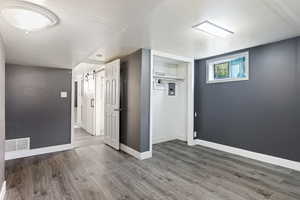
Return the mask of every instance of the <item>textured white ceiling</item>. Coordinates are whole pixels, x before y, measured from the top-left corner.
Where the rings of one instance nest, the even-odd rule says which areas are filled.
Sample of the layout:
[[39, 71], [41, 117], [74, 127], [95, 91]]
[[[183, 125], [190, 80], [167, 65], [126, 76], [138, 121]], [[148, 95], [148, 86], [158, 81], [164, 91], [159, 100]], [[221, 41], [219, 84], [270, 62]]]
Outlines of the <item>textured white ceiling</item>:
[[[27, 34], [10, 26], [0, 17], [0, 29], [6, 45], [7, 62], [16, 64], [70, 68], [81, 62], [86, 61], [88, 57], [95, 58], [94, 54], [98, 53], [103, 54], [102, 61], [106, 61], [132, 52], [140, 48], [149, 48], [189, 57], [201, 58], [243, 48], [258, 45], [291, 37], [298, 36], [300, 32], [300, 0], [295, 0], [27, 0], [46, 7], [58, 15], [61, 21], [56, 27], [38, 32]], [[219, 38], [210, 36], [194, 30], [190, 27], [204, 20], [209, 20], [236, 33], [228, 38]], [[0, 4], [7, 2], [10, 0], [0, 0]]]

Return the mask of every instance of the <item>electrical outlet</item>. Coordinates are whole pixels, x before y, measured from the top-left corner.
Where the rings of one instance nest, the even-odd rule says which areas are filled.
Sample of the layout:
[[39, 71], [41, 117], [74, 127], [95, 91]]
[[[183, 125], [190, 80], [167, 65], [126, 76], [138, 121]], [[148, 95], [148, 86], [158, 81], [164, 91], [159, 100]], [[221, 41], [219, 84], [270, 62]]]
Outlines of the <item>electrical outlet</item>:
[[198, 137], [197, 136], [197, 132], [195, 130], [194, 132], [194, 138]]

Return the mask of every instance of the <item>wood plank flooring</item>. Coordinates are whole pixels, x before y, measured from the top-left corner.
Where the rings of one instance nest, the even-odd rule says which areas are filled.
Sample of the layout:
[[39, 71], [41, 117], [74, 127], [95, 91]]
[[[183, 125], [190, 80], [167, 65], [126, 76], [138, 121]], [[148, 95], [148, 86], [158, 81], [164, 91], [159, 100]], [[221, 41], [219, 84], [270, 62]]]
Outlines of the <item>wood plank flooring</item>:
[[104, 136], [94, 136], [85, 131], [84, 129], [80, 128], [75, 128], [74, 135], [74, 144], [72, 144], [76, 147], [90, 146], [91, 145], [103, 144]]
[[84, 146], [69, 151], [7, 162], [6, 172], [7, 184], [7, 193], [6, 200], [116, 200], [221, 200], [300, 200], [300, 173], [295, 171], [274, 166], [199, 146], [189, 147], [184, 143], [178, 140], [155, 145], [153, 151], [153, 158], [141, 162], [124, 153], [118, 152], [103, 144]]

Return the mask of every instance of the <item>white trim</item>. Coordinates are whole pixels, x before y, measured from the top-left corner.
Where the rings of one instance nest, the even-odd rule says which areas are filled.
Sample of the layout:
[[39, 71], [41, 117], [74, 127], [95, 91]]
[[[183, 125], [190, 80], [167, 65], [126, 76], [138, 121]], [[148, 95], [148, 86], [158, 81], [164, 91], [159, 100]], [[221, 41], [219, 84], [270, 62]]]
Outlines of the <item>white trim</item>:
[[152, 85], [153, 79], [154, 60], [153, 57], [155, 56], [172, 59], [188, 63], [187, 72], [187, 89], [188, 87], [187, 94], [187, 119], [186, 134], [187, 132], [186, 138], [188, 145], [194, 145], [194, 135], [193, 137], [194, 131], [194, 78], [194, 58], [190, 58], [181, 56], [178, 56], [163, 52], [154, 50], [151, 50], [150, 73], [150, 105], [150, 129], [149, 127], [150, 133], [150, 151], [152, 155], [153, 137], [152, 128], [153, 122], [152, 124], [153, 110], [152, 106], [153, 98], [153, 83]]
[[189, 64], [188, 68], [187, 81], [187, 90], [188, 88], [187, 95], [187, 141], [188, 145], [194, 145], [194, 60]]
[[160, 51], [155, 50], [151, 50], [151, 54], [152, 58], [154, 56], [158, 56], [160, 57], [173, 59], [179, 61], [187, 62], [191, 62], [194, 63], [194, 58], [185, 57], [183, 56], [179, 56], [167, 53]]
[[153, 139], [152, 143], [155, 144], [163, 143], [166, 142], [176, 140], [187, 141], [186, 138], [182, 137], [175, 136], [173, 137], [165, 138]]
[[237, 155], [256, 160], [264, 162], [283, 167], [295, 170], [300, 171], [300, 162], [293, 161], [281, 158], [268, 155], [254, 152], [242, 149], [219, 144], [202, 140], [197, 139], [193, 141], [195, 142], [195, 144], [215, 149], [229, 153]]
[[151, 56], [150, 59], [150, 111], [149, 116], [150, 114], [149, 121], [149, 143], [150, 151], [152, 154], [153, 142], [153, 122], [152, 118], [153, 112], [152, 101], [153, 103], [153, 97], [152, 93], [153, 89], [153, 83], [154, 79], [153, 77], [154, 63], [154, 59], [155, 51], [153, 50], [151, 50], [150, 55]]
[[147, 159], [152, 158], [152, 152], [148, 151], [141, 153], [140, 154], [139, 160], [140, 158], [140, 160], [144, 160]]
[[[73, 86], [75, 90], [75, 82], [77, 82], [77, 111], [76, 116], [74, 111], [74, 128], [80, 128], [81, 126], [81, 82], [82, 77], [77, 75], [75, 75], [74, 70], [75, 72], [74, 68], [72, 71], [73, 77], [74, 86]], [[74, 105], [75, 103], [75, 91], [73, 92], [74, 94]], [[76, 124], [75, 121], [75, 116], [77, 119]], [[73, 107], [73, 108], [75, 112], [75, 107]]]
[[230, 78], [226, 79], [214, 80], [207, 80], [206, 84], [207, 82], [207, 84], [220, 83], [232, 82], [247, 81], [249, 80], [249, 74], [248, 77], [244, 78]]
[[95, 72], [96, 73], [98, 73], [102, 71], [105, 71], [105, 65], [101, 65], [103, 66], [96, 67]]
[[0, 196], [0, 200], [4, 200], [5, 199], [6, 187], [6, 181], [4, 181], [1, 188]]
[[189, 138], [181, 136], [177, 136], [175, 139], [175, 140], [179, 140], [187, 142], [187, 139]]
[[[75, 107], [74, 108], [75, 104], [75, 90], [74, 92], [75, 82], [76, 80], [74, 76], [73, 78], [73, 74], [74, 70], [72, 70], [72, 74], [71, 93], [70, 98], [71, 96], [71, 134], [70, 132], [71, 136], [71, 144], [75, 143], [74, 142], [75, 126], [75, 116], [74, 118], [75, 111], [74, 113]], [[78, 108], [77, 111], [78, 113]]]
[[145, 152], [142, 153], [135, 150], [123, 144], [120, 144], [120, 147], [121, 151], [122, 151], [140, 160], [148, 159], [152, 157], [152, 152], [149, 151]]
[[39, 155], [50, 153], [58, 152], [63, 151], [69, 150], [73, 148], [74, 147], [70, 144], [64, 144], [66, 145], [61, 145], [46, 147], [34, 149], [26, 150], [11, 152], [6, 152], [5, 155], [5, 160], [10, 160], [14, 159], [27, 157]]

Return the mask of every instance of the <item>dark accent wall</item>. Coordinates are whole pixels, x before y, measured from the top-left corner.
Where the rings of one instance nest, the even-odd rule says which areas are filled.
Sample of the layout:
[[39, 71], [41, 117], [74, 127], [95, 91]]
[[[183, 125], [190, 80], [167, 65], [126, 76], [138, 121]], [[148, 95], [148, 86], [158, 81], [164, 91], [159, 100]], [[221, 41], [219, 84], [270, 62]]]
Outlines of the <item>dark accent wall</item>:
[[[11, 139], [27, 137], [31, 138], [31, 149], [57, 145], [67, 144], [71, 143], [71, 93], [72, 71], [67, 69], [61, 69], [41, 67], [29, 67], [7, 64], [6, 67], [6, 139]], [[67, 91], [68, 95], [68, 98], [60, 98], [60, 91]]]
[[121, 111], [121, 116], [120, 137], [121, 143], [126, 145], [140, 152], [149, 151], [150, 139], [149, 127], [150, 119], [150, 54], [150, 50], [146, 49], [141, 49], [121, 59], [121, 106], [124, 110]]
[[198, 134], [198, 138], [204, 140], [274, 156], [296, 161], [300, 161], [300, 150], [299, 146], [300, 136], [300, 51], [300, 38], [296, 38], [243, 50], [240, 52], [249, 50], [250, 74], [250, 81], [245, 81], [210, 84], [206, 84], [206, 59], [199, 60], [195, 61], [195, 111], [199, 114], [195, 121], [195, 128]]
[[4, 48], [4, 44], [3, 46], [1, 35], [0, 36], [0, 190], [1, 190], [3, 182], [4, 182], [4, 165], [5, 161], [4, 155], [5, 147], [4, 143], [5, 139], [5, 63]]
[[140, 96], [141, 100], [140, 109], [141, 116], [140, 120], [141, 126], [140, 150], [142, 152], [149, 151], [150, 149], [150, 108], [151, 82], [150, 74], [151, 70], [151, 52], [150, 50], [142, 49], [141, 73], [141, 92]]

